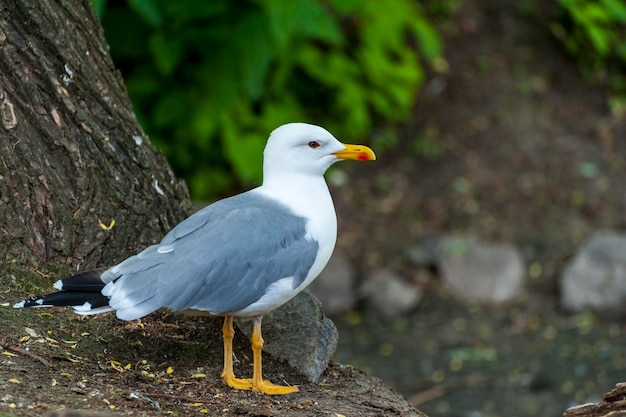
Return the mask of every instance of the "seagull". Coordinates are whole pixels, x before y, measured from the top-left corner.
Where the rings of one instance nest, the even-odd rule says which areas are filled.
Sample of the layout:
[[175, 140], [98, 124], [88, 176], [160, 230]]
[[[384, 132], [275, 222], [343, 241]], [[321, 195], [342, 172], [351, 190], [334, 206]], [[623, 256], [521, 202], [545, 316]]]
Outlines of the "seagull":
[[[214, 202], [175, 226], [160, 242], [108, 269], [103, 268], [85, 272], [56, 281], [53, 287], [59, 291], [43, 296], [35, 296], [15, 304], [14, 308], [61, 306], [71, 306], [76, 314], [89, 315], [112, 311], [122, 320], [136, 320], [162, 308], [187, 314], [223, 316], [224, 367], [221, 376], [227, 385], [236, 389], [257, 391], [270, 395], [279, 395], [298, 392], [297, 386], [276, 385], [262, 378], [262, 346], [261, 320], [264, 314], [284, 304], [308, 286], [321, 272], [331, 256], [336, 242], [337, 222], [334, 205], [323, 175], [331, 165], [342, 160], [376, 160], [374, 152], [366, 146], [343, 144], [326, 130], [318, 126], [302, 123], [290, 123], [279, 127], [270, 134], [264, 152], [262, 185], [243, 193]], [[234, 336], [233, 317], [250, 317], [254, 323], [251, 340], [253, 355], [253, 378], [236, 378], [233, 371], [232, 341]]]

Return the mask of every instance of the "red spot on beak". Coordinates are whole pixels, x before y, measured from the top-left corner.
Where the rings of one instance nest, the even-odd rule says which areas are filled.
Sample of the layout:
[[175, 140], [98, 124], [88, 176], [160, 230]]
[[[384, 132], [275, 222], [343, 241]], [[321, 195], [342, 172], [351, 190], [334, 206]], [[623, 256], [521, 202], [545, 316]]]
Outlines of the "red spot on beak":
[[362, 161], [369, 160], [369, 158], [367, 154], [363, 153], [359, 154], [357, 158], [358, 158], [358, 160]]

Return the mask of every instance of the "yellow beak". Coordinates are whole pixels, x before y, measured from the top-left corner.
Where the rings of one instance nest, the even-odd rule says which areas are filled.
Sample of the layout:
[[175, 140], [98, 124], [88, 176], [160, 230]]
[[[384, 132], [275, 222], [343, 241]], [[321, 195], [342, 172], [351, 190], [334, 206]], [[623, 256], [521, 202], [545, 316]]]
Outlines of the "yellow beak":
[[358, 145], [344, 144], [345, 149], [332, 154], [336, 156], [340, 159], [346, 159], [362, 161], [372, 160], [376, 160], [376, 157], [374, 153], [369, 147], [362, 145]]

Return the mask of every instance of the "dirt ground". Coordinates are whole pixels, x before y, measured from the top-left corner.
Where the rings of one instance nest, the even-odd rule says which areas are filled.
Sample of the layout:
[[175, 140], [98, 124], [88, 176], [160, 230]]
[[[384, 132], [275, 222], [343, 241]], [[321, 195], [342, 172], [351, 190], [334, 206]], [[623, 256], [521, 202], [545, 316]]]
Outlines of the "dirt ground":
[[[267, 377], [278, 383], [298, 384], [301, 392], [277, 398], [246, 391], [235, 391], [224, 385], [219, 376], [222, 362], [221, 320], [189, 318], [164, 314], [154, 314], [140, 322], [125, 323], [111, 315], [81, 318], [64, 309], [32, 310], [17, 311], [5, 305], [0, 310], [3, 333], [0, 339], [0, 415], [29, 416], [40, 415], [62, 409], [91, 410], [107, 415], [124, 415], [147, 416], [167, 415], [322, 416], [351, 415], [377, 416], [382, 415], [415, 416], [421, 415], [398, 395], [379, 380], [351, 367], [332, 364], [317, 384], [311, 384], [282, 364], [265, 357], [264, 368]], [[238, 358], [235, 368], [236, 375], [245, 376], [251, 374], [250, 345], [242, 336], [236, 337], [234, 349]]]
[[[445, 29], [448, 72], [432, 72], [411, 120], [401, 126], [397, 143], [372, 137], [379, 161], [349, 168], [350, 187], [332, 187], [339, 218], [338, 250], [352, 260], [362, 277], [369, 268], [389, 267], [425, 290], [425, 300], [411, 316], [383, 322], [365, 310], [335, 318], [341, 335], [337, 360], [378, 376], [430, 416], [559, 416], [571, 404], [597, 400], [617, 382], [626, 381], [626, 327], [623, 321], [607, 320], [590, 313], [570, 314], [558, 308], [558, 273], [583, 239], [597, 229], [626, 227], [626, 189], [624, 183], [626, 148], [624, 115], [610, 109], [605, 91], [586, 82], [546, 30], [518, 12], [517, 2], [468, 0]], [[419, 415], [378, 380], [350, 366], [333, 364], [317, 385], [306, 383], [286, 367], [265, 357], [267, 377], [301, 385], [301, 393], [278, 398], [228, 390], [218, 377], [222, 359], [219, 322], [156, 314], [141, 322], [124, 323], [112, 316], [82, 319], [63, 309], [18, 311], [9, 307], [24, 294], [47, 288], [56, 277], [42, 278], [38, 273], [11, 269], [11, 254], [4, 254], [0, 299], [0, 415], [31, 416], [64, 407], [97, 409], [109, 415], [241, 415], [254, 416]], [[504, 306], [482, 306], [458, 302], [442, 289], [431, 271], [416, 270], [406, 261], [405, 250], [425, 236], [451, 232], [472, 233], [484, 239], [519, 244], [530, 267], [524, 295]], [[238, 375], [251, 373], [248, 342], [237, 337]]]

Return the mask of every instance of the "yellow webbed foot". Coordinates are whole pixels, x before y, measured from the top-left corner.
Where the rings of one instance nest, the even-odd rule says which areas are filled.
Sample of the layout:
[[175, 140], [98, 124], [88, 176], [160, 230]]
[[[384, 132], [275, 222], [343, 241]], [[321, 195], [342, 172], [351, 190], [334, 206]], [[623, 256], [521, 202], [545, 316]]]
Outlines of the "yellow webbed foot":
[[234, 377], [234, 375], [226, 375], [222, 374], [223, 379], [226, 384], [231, 387], [236, 389], [243, 390], [251, 390], [253, 386], [252, 385], [252, 379], [250, 378], [246, 379], [242, 379]]
[[300, 391], [297, 386], [284, 386], [276, 385], [266, 380], [262, 380], [260, 384], [255, 384], [252, 386], [252, 390], [257, 392], [261, 392], [268, 395], [281, 395], [293, 393]]
[[263, 339], [261, 335], [261, 316], [255, 317], [252, 338], [253, 361], [254, 365], [253, 378], [249, 379], [239, 379], [234, 376], [232, 358], [232, 342], [234, 334], [233, 321], [232, 316], [226, 316], [223, 327], [224, 349], [224, 368], [221, 376], [226, 384], [234, 389], [247, 390], [251, 389], [256, 392], [261, 392], [267, 395], [281, 395], [294, 393], [299, 391], [297, 386], [282, 386], [276, 385], [262, 378], [262, 353]]

